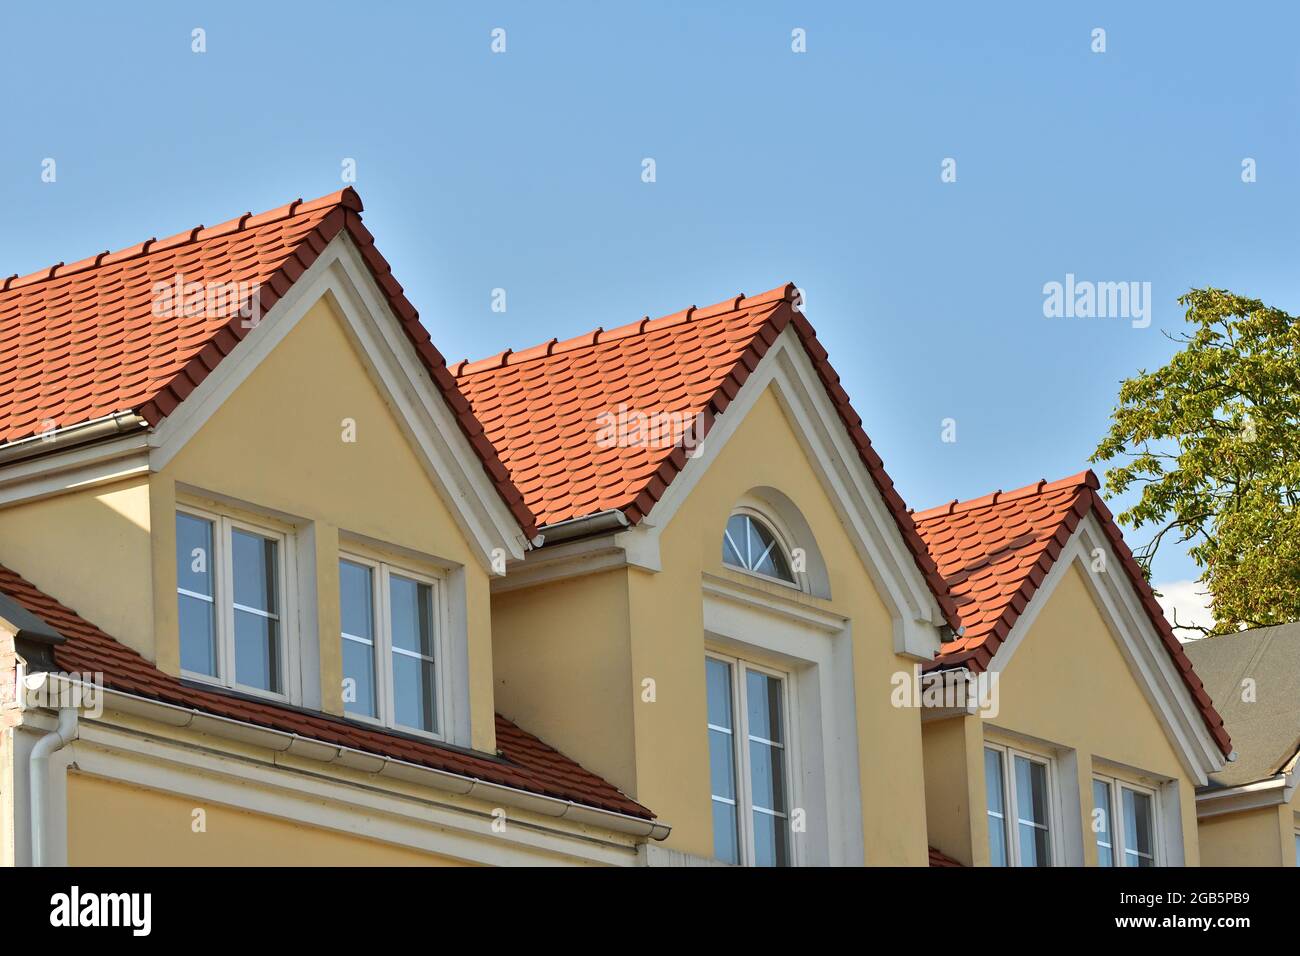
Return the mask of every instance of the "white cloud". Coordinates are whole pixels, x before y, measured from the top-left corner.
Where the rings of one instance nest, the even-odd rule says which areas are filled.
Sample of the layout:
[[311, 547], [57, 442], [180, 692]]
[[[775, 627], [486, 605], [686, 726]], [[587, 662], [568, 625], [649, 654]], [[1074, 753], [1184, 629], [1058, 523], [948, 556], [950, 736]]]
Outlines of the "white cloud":
[[1196, 625], [1211, 628], [1214, 624], [1214, 618], [1210, 608], [1210, 597], [1203, 584], [1197, 581], [1183, 580], [1152, 585], [1158, 595], [1158, 600], [1172, 626], [1176, 622], [1184, 627], [1175, 626], [1175, 634], [1184, 641], [1201, 637], [1201, 632], [1187, 629], [1184, 625]]

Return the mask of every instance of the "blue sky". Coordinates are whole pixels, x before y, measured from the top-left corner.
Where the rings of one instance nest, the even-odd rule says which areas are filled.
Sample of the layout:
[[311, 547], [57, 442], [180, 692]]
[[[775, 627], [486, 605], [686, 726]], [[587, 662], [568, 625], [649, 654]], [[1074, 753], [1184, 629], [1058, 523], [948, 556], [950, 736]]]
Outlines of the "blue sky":
[[[1121, 378], [1166, 360], [1174, 348], [1159, 332], [1182, 324], [1176, 297], [1191, 286], [1219, 285], [1299, 310], [1296, 13], [1294, 5], [1129, 4], [571, 3], [181, 3], [10, 5], [0, 40], [0, 87], [9, 93], [0, 151], [0, 273], [19, 273], [341, 188], [342, 161], [354, 158], [368, 225], [449, 362], [796, 282], [806, 290], [807, 311], [904, 497], [917, 508], [1080, 471], [1105, 426]], [[1042, 286], [1069, 273], [1086, 280], [1151, 282], [1154, 321], [1143, 330], [1122, 319], [1045, 319]], [[1187, 557], [1169, 551], [1156, 563], [1157, 582], [1195, 576]], [[490, 311], [492, 289], [507, 289], [508, 312]], [[506, 29], [506, 53], [490, 52], [490, 31]], [[806, 30], [807, 53], [791, 52], [792, 29]], [[1241, 182], [1243, 158], [1256, 160], [1258, 182]], [[956, 159], [957, 182], [940, 182], [943, 159]], [[191, 52], [193, 28], [206, 30], [207, 53]], [[956, 419], [957, 442], [941, 442], [941, 421]], [[40, 181], [44, 158], [57, 160], [57, 182]], [[1106, 29], [1106, 52], [1090, 51], [1095, 27]], [[656, 160], [656, 182], [642, 182], [642, 159]]]

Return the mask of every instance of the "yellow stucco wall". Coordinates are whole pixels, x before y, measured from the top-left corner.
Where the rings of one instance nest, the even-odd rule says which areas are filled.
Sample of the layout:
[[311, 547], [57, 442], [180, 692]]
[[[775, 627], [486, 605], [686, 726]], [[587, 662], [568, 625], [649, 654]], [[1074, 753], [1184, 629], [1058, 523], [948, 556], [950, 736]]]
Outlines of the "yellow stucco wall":
[[18, 572], [42, 590], [74, 609], [122, 642], [152, 659], [154, 655], [154, 609], [151, 593], [152, 564], [150, 535], [151, 523], [148, 481], [143, 476], [0, 509], [0, 562]]
[[637, 792], [637, 766], [633, 735], [633, 704], [635, 693], [627, 632], [629, 611], [625, 571], [615, 570], [492, 595], [492, 607], [497, 705], [500, 712], [631, 795]]
[[1202, 864], [1206, 866], [1296, 866], [1295, 838], [1300, 829], [1300, 787], [1287, 805], [1260, 807], [1235, 813], [1202, 818], [1198, 825]]
[[[891, 706], [891, 675], [912, 666], [893, 653], [893, 623], [773, 393], [763, 394], [661, 533], [659, 573], [629, 568], [574, 581], [494, 595], [493, 604], [500, 708], [626, 789], [674, 828], [665, 846], [705, 857], [713, 856], [706, 704], [702, 575], [706, 572], [791, 598], [793, 591], [723, 567], [720, 546], [726, 520], [739, 499], [756, 487], [774, 487], [792, 499], [806, 519], [829, 568], [832, 600], [796, 595], [796, 600], [851, 620], [866, 861], [873, 864], [923, 865], [926, 861], [925, 804], [919, 713]], [[655, 681], [655, 702], [643, 701], [643, 680]], [[531, 673], [538, 686], [519, 678]]]
[[453, 859], [207, 802], [203, 803], [205, 832], [193, 832], [194, 799], [72, 772], [67, 781], [68, 831], [68, 863], [72, 866], [428, 866], [465, 865]]
[[[1003, 669], [999, 679], [999, 714], [983, 723], [980, 737], [1052, 756], [1074, 751], [1077, 772], [1067, 779], [1066, 762], [1056, 759], [1057, 787], [1077, 789], [1085, 865], [1096, 865], [1097, 854], [1091, 826], [1093, 772], [1148, 784], [1177, 780], [1180, 819], [1162, 821], [1181, 830], [1186, 866], [1200, 863], [1193, 785], [1159, 718], [1133, 675], [1084, 578], [1077, 563], [1068, 570]], [[948, 758], [944, 747], [926, 752], [929, 775], [966, 772], [975, 779], [968, 787], [978, 811], [970, 814], [970, 839], [977, 865], [988, 860], [983, 761], [977, 749], [962, 766]], [[937, 821], [938, 806], [931, 804], [931, 831], [943, 833], [957, 825], [953, 820]], [[955, 843], [956, 852], [940, 847], [960, 859], [961, 841]], [[976, 723], [976, 717], [949, 720]]]
[[981, 778], [974, 770], [978, 767], [983, 748], [982, 728], [977, 720], [953, 718], [922, 723], [928, 843], [965, 866], [986, 866], [989, 860], [987, 832], [983, 825], [985, 794], [979, 789]]

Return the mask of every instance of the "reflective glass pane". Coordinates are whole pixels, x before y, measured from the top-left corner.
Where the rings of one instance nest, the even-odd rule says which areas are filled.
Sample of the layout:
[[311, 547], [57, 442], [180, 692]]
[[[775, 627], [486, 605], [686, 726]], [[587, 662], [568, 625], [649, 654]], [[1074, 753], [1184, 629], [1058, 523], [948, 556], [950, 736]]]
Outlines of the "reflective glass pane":
[[233, 529], [231, 535], [233, 585], [234, 603], [271, 614], [278, 614], [279, 610], [277, 579], [277, 542], [272, 539], [238, 529]]
[[393, 574], [390, 578], [390, 607], [393, 647], [430, 657], [434, 657], [432, 626], [432, 590], [429, 585]]
[[341, 627], [342, 633], [373, 641], [373, 593], [371, 568], [341, 559], [339, 566], [340, 584], [340, 607]]
[[282, 692], [279, 661], [279, 625], [277, 621], [256, 613], [236, 608], [233, 613], [234, 629], [235, 676], [237, 684], [278, 693]]
[[735, 864], [740, 863], [736, 810], [734, 806], [715, 800], [712, 804], [715, 857], [724, 862]]
[[990, 852], [990, 862], [992, 866], [1008, 866], [1007, 841], [1007, 832], [1005, 822], [1005, 802], [1003, 788], [1003, 767], [1002, 752], [986, 748], [985, 755], [986, 806], [987, 810]]
[[706, 673], [708, 724], [733, 730], [732, 710], [731, 666], [725, 662], [706, 657]]
[[375, 688], [374, 647], [344, 638], [342, 642], [343, 674], [346, 682], [344, 688], [344, 711], [374, 718], [378, 718]]
[[723, 539], [723, 560], [725, 564], [740, 568], [747, 568], [745, 556], [744, 519], [740, 516], [733, 516], [728, 522]]
[[1154, 833], [1152, 800], [1148, 794], [1121, 787], [1121, 791], [1124, 819], [1124, 845], [1125, 867], [1154, 867]]
[[1016, 755], [1013, 761], [1016, 788], [1017, 834], [1019, 846], [1019, 865], [1024, 866], [1050, 866], [1050, 838], [1049, 829], [1047, 769], [1045, 765]]
[[750, 745], [750, 759], [752, 799], [754, 807], [785, 813], [787, 809], [784, 776], [784, 750], [751, 740]]
[[1114, 844], [1111, 831], [1111, 787], [1107, 782], [1093, 780], [1094, 811], [1091, 819], [1097, 845], [1098, 865], [1104, 867], [1110, 867], [1115, 865], [1113, 848]]
[[755, 858], [754, 862], [756, 866], [789, 866], [789, 849], [787, 821], [755, 810], [752, 814], [754, 832]]
[[723, 797], [733, 801], [736, 799], [735, 785], [734, 746], [734, 739], [731, 734], [709, 729], [711, 789], [712, 795]]
[[181, 666], [183, 670], [213, 677], [217, 676], [217, 661], [214, 622], [215, 603], [180, 594], [178, 600]]
[[748, 717], [748, 735], [778, 743], [783, 743], [782, 692], [782, 680], [748, 668], [746, 674], [746, 698]]
[[435, 713], [436, 698], [434, 685], [435, 679], [434, 663], [425, 659], [393, 653], [394, 702], [395, 720], [399, 725], [431, 732], [437, 732]]
[[212, 580], [213, 557], [212, 544], [213, 529], [210, 521], [183, 513], [176, 513], [176, 563], [178, 588], [192, 593], [213, 597]]

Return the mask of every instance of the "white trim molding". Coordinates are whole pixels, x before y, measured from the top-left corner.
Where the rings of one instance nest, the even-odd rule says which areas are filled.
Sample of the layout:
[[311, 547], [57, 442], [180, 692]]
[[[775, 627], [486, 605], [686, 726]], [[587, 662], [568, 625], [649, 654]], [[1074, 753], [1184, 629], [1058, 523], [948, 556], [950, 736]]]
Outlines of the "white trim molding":
[[[106, 779], [202, 799], [290, 821], [465, 860], [494, 865], [548, 865], [562, 862], [631, 866], [640, 864], [636, 846], [646, 840], [663, 840], [671, 833], [668, 825], [526, 791], [111, 690], [96, 689], [103, 710], [82, 713], [78, 737], [51, 758], [46, 844], [50, 865], [67, 865], [67, 812], [66, 785], [68, 767]], [[17, 753], [25, 754], [57, 724], [53, 713], [31, 708], [14, 731]], [[22, 838], [30, 810], [22, 796], [26, 788], [15, 790], [16, 858], [20, 865], [30, 860], [30, 841]], [[501, 808], [510, 808], [504, 832], [493, 825]], [[183, 738], [191, 732], [204, 735], [203, 747]], [[57, 686], [77, 684], [60, 677]], [[25, 759], [15, 769], [25, 776]]]
[[862, 865], [864, 844], [851, 626], [847, 619], [781, 596], [705, 574], [702, 589], [706, 650], [783, 671], [788, 679], [794, 749], [791, 772], [795, 780], [793, 808], [805, 810], [806, 831], [794, 834], [794, 860], [800, 865]]
[[1295, 781], [1292, 774], [1282, 773], [1272, 777], [1242, 785], [1218, 789], [1200, 789], [1196, 795], [1196, 808], [1198, 820], [1216, 816], [1271, 806], [1282, 806], [1290, 803], [1295, 791]]

